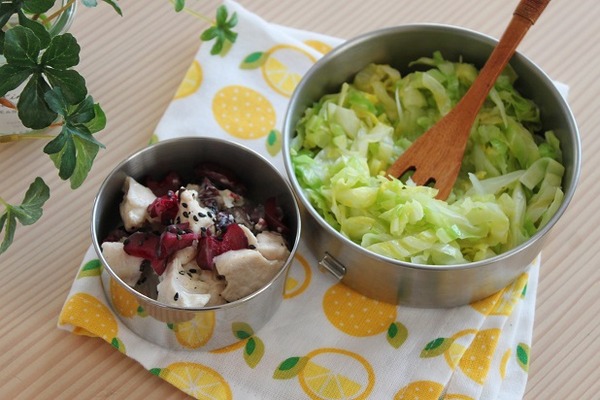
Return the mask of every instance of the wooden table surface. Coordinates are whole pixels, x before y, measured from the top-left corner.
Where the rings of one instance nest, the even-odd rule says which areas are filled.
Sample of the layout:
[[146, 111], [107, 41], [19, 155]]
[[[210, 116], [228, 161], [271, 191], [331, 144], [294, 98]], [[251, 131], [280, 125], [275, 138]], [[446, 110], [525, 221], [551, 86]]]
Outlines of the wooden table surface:
[[[124, 16], [120, 17], [103, 2], [94, 10], [80, 7], [71, 30], [82, 46], [80, 72], [86, 77], [91, 93], [108, 114], [108, 127], [96, 136], [107, 146], [98, 156], [89, 178], [76, 192], [58, 178], [50, 159], [42, 153], [43, 144], [34, 141], [0, 145], [0, 196], [12, 204], [20, 203], [28, 184], [40, 174], [52, 190], [41, 221], [30, 227], [18, 227], [13, 246], [0, 257], [0, 399], [66, 399], [144, 399], [185, 398], [184, 394], [100, 340], [73, 335], [56, 328], [57, 318], [83, 256], [90, 243], [90, 216], [93, 199], [100, 183], [117, 162], [146, 144], [198, 48], [200, 33], [207, 23], [184, 13], [176, 14], [168, 0], [143, 1], [121, 0]], [[570, 85], [569, 101], [579, 126], [583, 145], [582, 173], [577, 191], [568, 210], [546, 240], [540, 276], [529, 377], [525, 399], [599, 399], [600, 387], [600, 271], [596, 251], [600, 249], [600, 183], [600, 157], [592, 155], [600, 150], [600, 66], [600, 5], [596, 0], [553, 1], [518, 49], [555, 79]], [[241, 5], [273, 22], [345, 38], [382, 27], [415, 22], [434, 22], [464, 26], [499, 38], [518, 1], [470, 0], [437, 1], [433, 0], [303, 0], [240, 0]], [[187, 1], [188, 6], [211, 17], [220, 2], [211, 0]]]

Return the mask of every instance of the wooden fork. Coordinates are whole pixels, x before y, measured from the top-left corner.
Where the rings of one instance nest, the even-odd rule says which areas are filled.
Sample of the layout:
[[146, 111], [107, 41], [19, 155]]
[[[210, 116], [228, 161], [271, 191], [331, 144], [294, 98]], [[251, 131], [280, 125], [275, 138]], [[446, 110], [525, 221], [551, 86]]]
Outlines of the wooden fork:
[[472, 126], [479, 111], [494, 83], [515, 52], [517, 47], [529, 29], [536, 21], [546, 7], [550, 0], [521, 0], [514, 12], [511, 20], [500, 40], [474, 82], [467, 92], [455, 107], [419, 138], [387, 169], [387, 176], [399, 177], [408, 171], [415, 170], [411, 180], [420, 185], [425, 185], [433, 182], [438, 191], [437, 198], [443, 200], [447, 199], [460, 171], [466, 145]]

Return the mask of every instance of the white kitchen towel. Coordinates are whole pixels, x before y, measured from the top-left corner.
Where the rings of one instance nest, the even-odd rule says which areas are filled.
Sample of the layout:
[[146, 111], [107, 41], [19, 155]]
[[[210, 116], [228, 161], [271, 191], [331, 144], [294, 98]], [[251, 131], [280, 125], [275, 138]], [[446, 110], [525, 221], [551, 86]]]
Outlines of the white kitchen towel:
[[[74, 333], [103, 338], [149, 371], [198, 399], [463, 399], [517, 399], [522, 397], [526, 386], [540, 257], [536, 258], [516, 281], [498, 293], [473, 304], [449, 309], [418, 309], [379, 302], [360, 295], [318, 269], [316, 257], [302, 244], [288, 274], [283, 304], [270, 322], [237, 344], [212, 352], [163, 349], [138, 337], [120, 321], [124, 318], [148, 318], [133, 299], [120, 298], [115, 301], [122, 306], [112, 309], [104, 294], [100, 277], [101, 265], [91, 247], [85, 256], [59, 318], [58, 326]], [[178, 90], [156, 129], [152, 141], [183, 136], [211, 136], [239, 142], [265, 156], [285, 175], [281, 153], [281, 126], [289, 97], [300, 77], [316, 60], [343, 40], [271, 24], [232, 1], [224, 1], [229, 14], [237, 13], [237, 42], [223, 55], [211, 56], [208, 42], [201, 45]], [[209, 333], [199, 329], [189, 336], [173, 331], [182, 349], [199, 347]]]

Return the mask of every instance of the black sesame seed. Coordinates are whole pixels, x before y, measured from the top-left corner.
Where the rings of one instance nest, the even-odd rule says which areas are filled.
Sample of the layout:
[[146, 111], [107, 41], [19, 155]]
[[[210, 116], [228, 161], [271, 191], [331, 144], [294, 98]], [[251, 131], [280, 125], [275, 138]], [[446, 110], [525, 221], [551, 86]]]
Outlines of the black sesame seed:
[[178, 301], [179, 295], [179, 294], [177, 291], [174, 296], [174, 301]]
[[185, 218], [189, 218], [189, 213], [186, 211], [185, 210], [182, 214]]
[[201, 231], [204, 232], [208, 231], [207, 230], [207, 228], [203, 226], [202, 228], [201, 226]]
[[209, 218], [213, 218], [213, 214], [209, 211], [208, 210], [207, 214]]
[[192, 278], [192, 274], [188, 272], [187, 275], [191, 278]]
[[184, 208], [188, 208], [188, 204], [184, 202], [182, 203], [181, 203]]
[[186, 273], [184, 271], [180, 270], [179, 273], [180, 275], [184, 275]]
[[196, 269], [190, 269], [189, 272], [194, 273], [194, 274], [198, 272], [197, 271]]
[[199, 220], [199, 219], [195, 214], [193, 217], [194, 221], [198, 222]]
[[249, 245], [248, 248], [251, 249], [256, 249], [256, 246], [254, 245]]
[[198, 216], [201, 218], [207, 217], [205, 216], [207, 215], [201, 212], [198, 212]]

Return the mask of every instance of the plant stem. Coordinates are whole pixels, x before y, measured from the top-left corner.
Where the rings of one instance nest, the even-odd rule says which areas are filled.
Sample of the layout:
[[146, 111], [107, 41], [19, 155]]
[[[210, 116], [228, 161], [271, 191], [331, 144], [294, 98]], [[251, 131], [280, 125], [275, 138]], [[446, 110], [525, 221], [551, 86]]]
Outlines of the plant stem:
[[68, 2], [59, 9], [45, 19], [48, 21], [51, 21], [62, 14], [62, 13], [70, 7], [71, 7], [75, 0], [69, 0]]
[[22, 140], [26, 140], [49, 139], [54, 139], [54, 135], [40, 133], [35, 131], [29, 133], [1, 135], [0, 136], [0, 143], [7, 143], [14, 142]]
[[16, 107], [14, 103], [4, 97], [0, 97], [0, 105], [1, 105], [10, 109], [16, 110]]
[[[185, 6], [182, 10], [182, 11], [197, 18], [207, 22], [212, 25], [214, 25], [215, 23], [216, 22], [212, 19], [202, 14], [190, 9], [186, 7]], [[174, 0], [169, 0], [169, 2], [174, 3]]]

